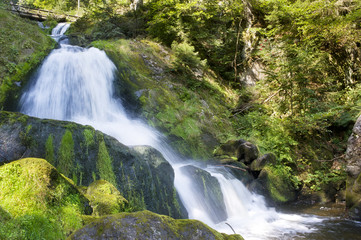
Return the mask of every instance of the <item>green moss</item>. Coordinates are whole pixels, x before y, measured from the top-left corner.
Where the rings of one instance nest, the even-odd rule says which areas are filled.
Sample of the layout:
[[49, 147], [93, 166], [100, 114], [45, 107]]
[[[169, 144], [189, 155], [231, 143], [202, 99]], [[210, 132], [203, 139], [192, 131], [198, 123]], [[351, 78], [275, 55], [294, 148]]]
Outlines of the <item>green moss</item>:
[[64, 174], [66, 176], [71, 176], [72, 172], [73, 172], [74, 162], [74, 143], [71, 131], [67, 130], [66, 130], [61, 140], [60, 146], [59, 149], [58, 164], [57, 166], [60, 172]]
[[53, 143], [53, 136], [54, 135], [50, 134], [45, 144], [45, 158], [50, 164], [55, 165], [55, 159]]
[[125, 198], [121, 196], [119, 191], [110, 183], [104, 180], [99, 180], [92, 183], [87, 189], [86, 193], [91, 205], [93, 209], [93, 216], [99, 216], [118, 213], [126, 210], [128, 202]]
[[291, 174], [287, 169], [281, 166], [265, 166], [262, 171], [259, 178], [263, 180], [266, 186], [268, 192], [272, 200], [278, 203], [285, 203], [296, 199], [296, 191], [297, 190], [292, 181], [293, 176]]
[[86, 145], [88, 147], [92, 146], [95, 143], [94, 138], [94, 130], [92, 129], [84, 129], [83, 134]]
[[82, 223], [80, 215], [85, 213], [85, 206], [87, 201], [76, 189], [70, 182], [59, 174], [56, 169], [45, 160], [29, 158], [11, 162], [0, 167], [0, 208], [11, 214], [11, 218], [1, 224], [0, 229], [0, 239], [64, 239], [68, 234], [82, 226]]
[[116, 179], [113, 168], [112, 163], [112, 159], [109, 154], [107, 150], [107, 148], [103, 139], [102, 138], [99, 142], [99, 146], [97, 159], [96, 166], [100, 179], [106, 180], [110, 182], [112, 184], [116, 186]]
[[27, 115], [20, 114], [15, 112], [1, 111], [0, 112], [0, 125], [6, 123], [12, 124], [19, 123], [23, 124], [25, 125], [27, 123], [28, 117]]
[[25, 131], [20, 132], [19, 137], [20, 139], [22, 144], [28, 148], [36, 147], [37, 144], [35, 140], [31, 135], [30, 132], [32, 128], [32, 125], [27, 125], [25, 129]]

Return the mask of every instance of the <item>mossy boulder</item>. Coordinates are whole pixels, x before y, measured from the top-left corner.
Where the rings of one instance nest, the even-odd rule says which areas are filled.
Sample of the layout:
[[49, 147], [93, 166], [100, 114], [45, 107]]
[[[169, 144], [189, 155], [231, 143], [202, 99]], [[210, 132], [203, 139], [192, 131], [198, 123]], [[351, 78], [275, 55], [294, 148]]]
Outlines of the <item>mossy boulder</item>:
[[217, 232], [201, 222], [196, 220], [176, 220], [166, 216], [160, 215], [147, 211], [141, 211], [143, 212], [129, 213], [122, 213], [105, 217], [95, 221], [72, 234], [68, 239], [71, 240], [86, 239], [90, 240], [113, 239], [134, 240], [132, 239], [153, 240], [164, 239], [183, 240], [199, 240], [203, 239], [210, 240], [229, 240], [244, 239], [239, 235], [228, 235]]
[[0, 109], [13, 110], [15, 109], [23, 87], [24, 87], [32, 71], [36, 69], [41, 62], [55, 46], [56, 42], [48, 36], [38, 26], [36, 22], [21, 18], [20, 17], [0, 8], [0, 92]]
[[257, 179], [250, 186], [251, 190], [263, 195], [268, 199], [270, 203], [278, 205], [288, 203], [296, 200], [297, 196], [298, 189], [297, 189], [292, 181], [292, 179], [286, 169], [281, 166], [276, 167], [271, 165], [269, 166], [265, 166], [260, 173]]
[[[147, 209], [161, 214], [165, 214], [177, 218], [186, 218], [187, 215], [181, 202], [173, 185], [174, 179], [174, 174], [172, 169], [166, 161], [162, 159], [162, 164], [158, 166], [140, 153], [120, 143], [114, 138], [95, 130], [91, 127], [69, 122], [34, 118], [18, 113], [0, 111], [0, 164], [8, 163], [23, 157], [34, 157], [45, 158], [65, 175], [73, 180], [75, 184], [87, 186], [96, 180], [105, 180], [114, 185], [129, 202], [130, 210], [138, 210]], [[161, 158], [160, 153], [156, 157]]]
[[93, 210], [93, 216], [100, 216], [118, 213], [125, 211], [129, 202], [125, 198], [121, 196], [119, 191], [110, 183], [104, 180], [97, 180], [88, 186], [85, 194], [88, 199]]
[[213, 153], [215, 157], [221, 160], [226, 161], [231, 159], [235, 160], [249, 164], [258, 157], [259, 153], [257, 146], [251, 143], [241, 139], [237, 140], [229, 140], [216, 148]]
[[82, 226], [82, 220], [81, 215], [86, 214], [91, 214], [92, 210], [89, 204], [88, 199], [79, 192], [73, 182], [62, 175], [51, 165], [45, 159], [29, 158], [25, 158], [0, 166], [0, 203], [2, 223], [0, 227], [0, 239], [8, 239], [10, 235], [12, 239], [64, 239], [64, 237]]
[[250, 170], [254, 172], [260, 172], [265, 166], [273, 164], [276, 164], [277, 160], [275, 155], [271, 153], [267, 153], [269, 154], [265, 154], [258, 158], [253, 161], [252, 162], [250, 165]]
[[[181, 171], [186, 175], [193, 179], [194, 184], [192, 187], [196, 189], [196, 190], [199, 195], [193, 196], [195, 198], [200, 202], [202, 202], [202, 211], [210, 213], [210, 217], [214, 223], [218, 223], [227, 219], [226, 207], [224, 203], [223, 196], [220, 185], [218, 181], [215, 177], [211, 176], [211, 174], [206, 171], [191, 165], [188, 165], [181, 168]], [[199, 200], [197, 198], [199, 196]]]

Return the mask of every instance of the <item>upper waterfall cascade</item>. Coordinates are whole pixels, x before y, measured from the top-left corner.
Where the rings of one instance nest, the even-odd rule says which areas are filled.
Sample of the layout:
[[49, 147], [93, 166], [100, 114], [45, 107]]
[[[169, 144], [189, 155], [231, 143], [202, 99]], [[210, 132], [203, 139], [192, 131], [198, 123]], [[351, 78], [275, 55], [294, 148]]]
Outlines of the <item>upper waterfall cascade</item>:
[[[32, 86], [24, 93], [21, 99], [21, 112], [36, 117], [72, 121], [93, 126], [95, 128], [118, 139], [122, 143], [126, 145], [149, 145], [160, 151], [173, 168], [175, 172], [175, 186], [188, 213], [190, 218], [200, 220], [221, 232], [234, 234], [229, 225], [246, 239], [278, 239], [288, 235], [290, 240], [294, 234], [304, 234], [315, 230], [314, 225], [323, 221], [320, 217], [305, 215], [287, 214], [279, 213], [272, 208], [268, 208], [262, 196], [252, 193], [237, 179], [223, 167], [215, 166], [198, 166], [194, 161], [185, 159], [174, 152], [166, 143], [161, 134], [138, 119], [132, 119], [127, 116], [120, 100], [113, 97], [113, 81], [116, 68], [112, 61], [106, 56], [105, 52], [95, 48], [85, 48], [69, 45], [63, 35], [70, 24], [59, 24], [53, 31], [52, 36], [59, 42], [60, 48], [53, 50], [45, 60], [34, 77]], [[181, 170], [185, 165], [192, 165], [202, 169], [218, 180], [222, 191], [226, 215], [226, 220], [218, 222], [211, 209], [215, 207], [205, 205], [193, 180], [186, 172]]]

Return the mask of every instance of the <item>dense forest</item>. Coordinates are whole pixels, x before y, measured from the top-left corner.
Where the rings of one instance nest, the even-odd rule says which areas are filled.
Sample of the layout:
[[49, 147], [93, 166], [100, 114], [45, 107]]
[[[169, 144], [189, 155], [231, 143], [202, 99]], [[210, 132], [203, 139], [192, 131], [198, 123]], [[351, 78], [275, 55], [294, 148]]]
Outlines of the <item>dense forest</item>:
[[[273, 174], [287, 180], [299, 196], [317, 196], [317, 201], [343, 203], [346, 198], [346, 162], [345, 155], [348, 139], [361, 110], [361, 2], [354, 0], [241, 0], [132, 0], [19, 0], [18, 4], [79, 16], [67, 33], [71, 42], [84, 47], [93, 46], [104, 50], [114, 62], [129, 88], [142, 94], [138, 100], [129, 95], [125, 102], [136, 104], [128, 109], [133, 115], [140, 116], [168, 137], [172, 146], [185, 156], [205, 161], [211, 159], [226, 164], [233, 164], [237, 158], [232, 151], [225, 150], [237, 140], [242, 139], [256, 145], [260, 155], [272, 153], [276, 160], [267, 170]], [[1, 26], [0, 44], [15, 42], [1, 49], [0, 84], [0, 110], [15, 111], [19, 95], [18, 90], [12, 83], [29, 76], [29, 70], [37, 66], [55, 44], [51, 41], [37, 45], [30, 40], [17, 43], [18, 36], [8, 34], [11, 29], [6, 27], [8, 17], [1, 13]], [[56, 17], [49, 17], [43, 24], [53, 28], [57, 23]], [[153, 72], [146, 71], [138, 59], [140, 54]], [[277, 203], [290, 202], [288, 198], [270, 196]], [[30, 57], [25, 50], [31, 48], [35, 54]], [[5, 0], [0, 6], [5, 9], [10, 1]], [[235, 167], [248, 168], [247, 163]], [[146, 91], [157, 85], [160, 89]]]

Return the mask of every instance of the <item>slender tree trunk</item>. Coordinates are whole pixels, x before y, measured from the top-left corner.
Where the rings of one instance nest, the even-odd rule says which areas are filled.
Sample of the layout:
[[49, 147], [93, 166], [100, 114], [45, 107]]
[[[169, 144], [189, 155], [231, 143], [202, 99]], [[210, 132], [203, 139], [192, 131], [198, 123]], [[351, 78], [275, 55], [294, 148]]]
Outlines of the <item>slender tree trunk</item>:
[[237, 60], [239, 48], [240, 35], [241, 31], [241, 27], [242, 19], [240, 19], [238, 27], [237, 38], [236, 42], [236, 46], [234, 59], [233, 66], [234, 64], [234, 69], [235, 77], [234, 81], [237, 82], [237, 77], [238, 73], [237, 66]]

